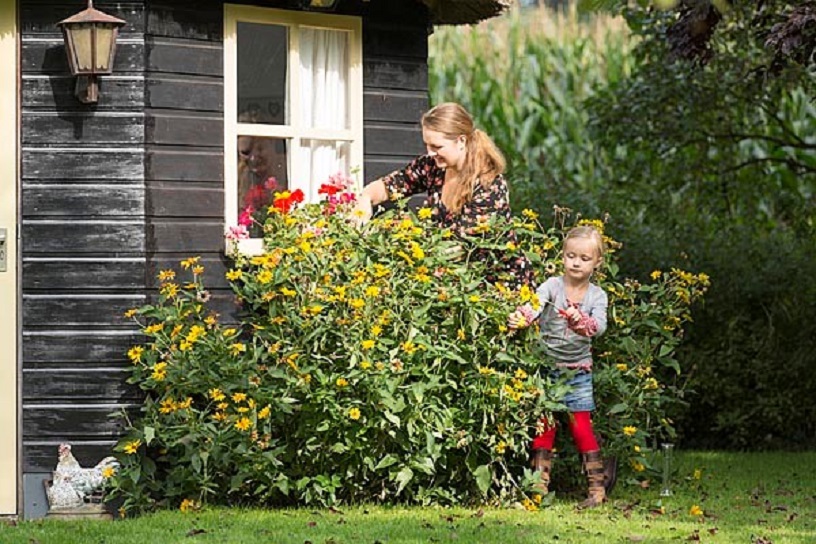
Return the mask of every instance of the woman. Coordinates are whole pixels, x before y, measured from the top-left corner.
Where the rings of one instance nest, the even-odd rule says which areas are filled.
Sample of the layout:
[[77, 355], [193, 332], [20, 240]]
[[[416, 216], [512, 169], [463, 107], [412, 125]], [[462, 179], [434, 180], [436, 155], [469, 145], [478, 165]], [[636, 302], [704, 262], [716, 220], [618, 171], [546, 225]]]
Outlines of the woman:
[[[508, 187], [503, 175], [505, 164], [504, 157], [487, 134], [475, 127], [471, 116], [461, 105], [454, 103], [441, 103], [425, 113], [421, 119], [423, 140], [428, 153], [415, 159], [405, 167], [367, 185], [358, 201], [357, 212], [364, 223], [372, 216], [374, 206], [390, 200], [395, 200], [419, 193], [427, 192], [426, 206], [431, 209], [432, 218], [440, 228], [448, 228], [459, 237], [475, 234], [495, 216], [505, 219], [510, 219]], [[487, 250], [477, 250], [472, 257], [488, 264], [491, 269], [488, 280], [492, 282], [500, 281], [513, 288], [534, 284], [530, 262], [520, 254], [514, 256], [507, 253], [496, 255]], [[509, 230], [507, 242], [515, 242], [515, 234]]]

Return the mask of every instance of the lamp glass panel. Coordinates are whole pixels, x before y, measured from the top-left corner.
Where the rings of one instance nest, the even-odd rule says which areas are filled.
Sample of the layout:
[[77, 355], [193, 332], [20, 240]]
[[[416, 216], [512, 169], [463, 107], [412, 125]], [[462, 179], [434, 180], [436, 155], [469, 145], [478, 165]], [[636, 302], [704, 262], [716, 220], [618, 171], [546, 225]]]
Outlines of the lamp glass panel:
[[309, 7], [317, 9], [329, 9], [333, 7], [337, 0], [309, 0]]
[[237, 100], [238, 122], [244, 123], [287, 125], [290, 118], [288, 91], [288, 27], [282, 25], [239, 22], [237, 26]]
[[89, 24], [80, 24], [70, 27], [68, 30], [71, 35], [71, 41], [74, 50], [73, 53], [78, 73], [91, 73], [93, 68], [92, 48], [93, 34], [93, 27]]
[[114, 28], [109, 26], [99, 26], [96, 30], [96, 41], [94, 69], [95, 73], [110, 73], [111, 52], [114, 45]]

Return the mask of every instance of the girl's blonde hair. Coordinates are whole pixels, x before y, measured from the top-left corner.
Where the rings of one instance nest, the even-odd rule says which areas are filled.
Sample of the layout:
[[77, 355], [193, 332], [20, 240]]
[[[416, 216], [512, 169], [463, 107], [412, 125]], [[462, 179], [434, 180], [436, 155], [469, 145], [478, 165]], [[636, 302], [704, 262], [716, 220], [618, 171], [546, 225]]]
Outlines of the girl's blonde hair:
[[598, 253], [598, 257], [603, 260], [606, 250], [606, 245], [600, 232], [594, 227], [587, 225], [582, 225], [574, 227], [568, 231], [564, 239], [564, 248], [569, 240], [578, 238], [585, 239], [591, 239], [595, 242]]
[[439, 104], [428, 111], [422, 116], [421, 123], [423, 128], [442, 133], [446, 138], [454, 140], [461, 136], [465, 136], [466, 146], [466, 154], [464, 166], [457, 174], [458, 185], [452, 195], [452, 202], [448, 209], [455, 213], [460, 212], [463, 205], [471, 200], [475, 186], [478, 182], [486, 189], [495, 178], [504, 172], [506, 165], [504, 156], [489, 136], [482, 130], [475, 128], [472, 117], [465, 108], [456, 103], [449, 102]]

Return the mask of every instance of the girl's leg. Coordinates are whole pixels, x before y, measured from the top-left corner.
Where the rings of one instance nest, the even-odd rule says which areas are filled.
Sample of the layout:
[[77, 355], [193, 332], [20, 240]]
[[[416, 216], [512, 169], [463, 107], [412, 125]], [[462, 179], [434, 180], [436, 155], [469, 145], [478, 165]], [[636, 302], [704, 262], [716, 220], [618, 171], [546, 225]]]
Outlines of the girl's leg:
[[596, 439], [591, 420], [591, 413], [588, 411], [583, 411], [579, 412], [574, 412], [570, 414], [569, 423], [569, 427], [578, 451], [582, 454], [593, 451], [597, 451], [600, 449]]
[[571, 414], [569, 425], [577, 448], [582, 455], [584, 469], [588, 479], [588, 498], [577, 507], [581, 508], [588, 508], [598, 506], [607, 499], [604, 484], [604, 465], [592, 425], [590, 412], [584, 411], [582, 412], [575, 412]]
[[534, 486], [535, 490], [543, 495], [548, 493], [548, 488], [550, 481], [550, 474], [552, 458], [552, 450], [556, 434], [556, 427], [554, 421], [552, 423], [546, 418], [542, 418], [538, 425], [539, 432], [532, 442], [532, 468], [536, 471], [540, 473], [540, 482]]

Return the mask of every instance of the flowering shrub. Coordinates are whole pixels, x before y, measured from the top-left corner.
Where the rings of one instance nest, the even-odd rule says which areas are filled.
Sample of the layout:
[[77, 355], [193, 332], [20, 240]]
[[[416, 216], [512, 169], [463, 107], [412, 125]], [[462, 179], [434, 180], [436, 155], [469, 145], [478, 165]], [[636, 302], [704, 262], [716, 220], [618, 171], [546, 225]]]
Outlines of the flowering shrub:
[[[504, 502], [522, 499], [532, 509], [536, 503], [524, 494], [536, 477], [527, 467], [527, 448], [539, 415], [558, 408], [566, 386], [547, 380], [533, 328], [511, 335], [505, 327], [508, 313], [535, 296], [526, 287], [517, 293], [485, 282], [485, 264], [468, 259], [477, 250], [525, 252], [539, 270], [556, 273], [562, 229], [541, 230], [532, 211], [508, 224], [485, 224], [478, 236], [463, 242], [464, 252], [453, 250], [462, 242], [431, 224], [429, 210], [390, 212], [359, 229], [348, 220], [353, 197], [339, 179], [320, 188], [328, 200], [320, 205], [284, 204], [293, 194], [278, 194], [264, 223], [265, 253], [253, 257], [236, 254], [227, 276], [241, 308], [239, 323], [227, 325], [207, 309], [202, 267], [196, 257], [181, 262], [186, 284], [178, 284], [175, 270], [161, 271], [158, 303], [129, 311], [140, 324], [147, 341], [130, 349], [131, 379], [147, 393], [143, 412], [117, 447], [122, 464], [112, 496], [124, 496], [126, 509], [141, 509], [160, 504], [191, 508], [203, 502], [273, 504], [371, 501], [433, 503]], [[652, 286], [614, 282], [614, 262], [601, 282], [611, 295], [613, 324], [597, 361], [599, 420], [609, 448], [627, 462], [640, 463], [650, 438], [672, 431], [664, 410], [677, 394], [672, 356], [691, 302], [702, 293], [704, 281], [675, 271], [657, 276]], [[498, 245], [502, 229], [515, 228], [519, 243]]]

